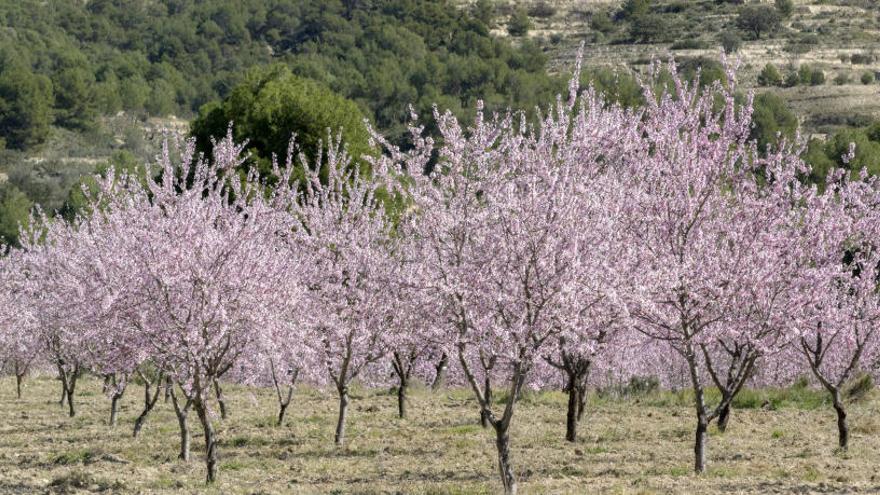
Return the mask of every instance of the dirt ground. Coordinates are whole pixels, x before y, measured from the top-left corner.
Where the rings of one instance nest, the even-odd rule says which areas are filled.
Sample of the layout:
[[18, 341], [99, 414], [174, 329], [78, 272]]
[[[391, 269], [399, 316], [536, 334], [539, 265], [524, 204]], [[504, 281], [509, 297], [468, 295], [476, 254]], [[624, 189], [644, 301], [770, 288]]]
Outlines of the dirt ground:
[[[142, 388], [133, 385], [122, 401], [119, 427], [107, 427], [109, 400], [102, 395], [98, 380], [84, 380], [78, 392], [79, 415], [71, 420], [57, 404], [58, 382], [49, 378], [28, 380], [22, 400], [15, 400], [13, 381], [7, 377], [0, 380], [0, 493], [239, 493], [243, 494], [298, 493], [497, 493], [493, 435], [478, 425], [475, 405], [466, 390], [412, 391], [409, 420], [396, 419], [396, 397], [385, 390], [355, 391], [346, 448], [334, 448], [332, 439], [336, 405], [333, 395], [313, 390], [298, 391], [284, 426], [274, 427], [275, 400], [270, 390], [228, 387], [231, 415], [225, 420], [216, 419], [221, 440], [219, 481], [209, 489], [204, 488], [203, 442], [193, 413], [193, 459], [188, 463], [176, 460], [178, 432], [171, 405], [159, 403], [139, 439], [131, 439], [131, 427], [143, 399]], [[592, 397], [577, 444], [563, 442], [565, 396], [557, 391], [526, 395], [515, 415], [512, 438], [513, 460], [523, 493], [599, 493], [632, 494], [669, 493], [880, 493], [880, 402], [875, 395], [851, 406], [852, 437], [848, 454], [835, 453], [836, 433], [834, 411], [818, 402], [735, 410], [727, 433], [710, 432], [708, 472], [701, 476], [691, 474], [693, 414], [686, 401], [670, 394], [615, 400]]]

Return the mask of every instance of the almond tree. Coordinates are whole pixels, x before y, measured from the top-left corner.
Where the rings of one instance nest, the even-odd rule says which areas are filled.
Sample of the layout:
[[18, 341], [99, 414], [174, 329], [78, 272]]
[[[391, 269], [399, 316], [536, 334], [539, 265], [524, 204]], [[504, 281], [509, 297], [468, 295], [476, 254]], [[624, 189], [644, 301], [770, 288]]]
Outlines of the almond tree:
[[38, 338], [48, 361], [57, 369], [62, 386], [60, 405], [67, 403], [69, 417], [76, 416], [75, 393], [78, 379], [88, 368], [88, 345], [96, 330], [82, 326], [77, 309], [82, 309], [77, 303], [83, 299], [68, 302], [71, 295], [78, 295], [82, 289], [70, 275], [69, 268], [83, 254], [78, 239], [81, 234], [78, 230], [63, 222], [54, 222], [39, 212], [28, 222], [32, 227], [27, 231], [22, 231], [21, 241], [22, 249], [18, 262], [20, 290], [28, 306], [33, 311]]
[[[38, 338], [39, 334], [35, 316], [20, 283], [20, 251], [15, 250], [8, 253], [6, 257], [0, 259], [0, 329], [0, 370], [9, 369], [15, 377], [17, 398], [21, 398], [23, 381], [32, 368], [33, 364], [39, 360], [42, 354], [42, 347]], [[0, 252], [4, 247], [0, 246]]]
[[[778, 154], [770, 164], [759, 160], [754, 144], [749, 142], [751, 104], [737, 105], [734, 100], [733, 72], [726, 87], [719, 83], [705, 91], [672, 75], [673, 91], [656, 94], [650, 85], [645, 85], [647, 107], [643, 121], [643, 161], [623, 175], [633, 198], [625, 217], [628, 245], [641, 247], [629, 252], [634, 289], [630, 295], [630, 314], [637, 330], [670, 346], [687, 363], [688, 375], [694, 393], [697, 424], [695, 435], [695, 472], [705, 470], [707, 433], [710, 422], [722, 415], [749, 377], [756, 359], [773, 343], [779, 342], [779, 316], [786, 314], [786, 305], [773, 305], [778, 290], [790, 287], [784, 254], [793, 246], [786, 231], [789, 203], [779, 199], [776, 189], [784, 190], [803, 165], [795, 154]], [[709, 381], [723, 392], [717, 404], [707, 404], [704, 389]], [[677, 69], [671, 62], [667, 70], [674, 75]]]
[[228, 137], [215, 144], [212, 161], [201, 160], [194, 152], [194, 143], [190, 141], [181, 147], [179, 161], [172, 160], [167, 144], [160, 161], [161, 172], [157, 179], [147, 179], [145, 185], [132, 178], [115, 179], [112, 174], [99, 182], [101, 192], [93, 204], [91, 222], [102, 223], [107, 216], [120, 217], [119, 228], [110, 232], [130, 239], [126, 255], [131, 261], [128, 284], [117, 289], [140, 303], [129, 310], [130, 322], [141, 336], [154, 362], [176, 383], [187, 402], [196, 411], [205, 434], [207, 477], [209, 483], [216, 479], [217, 440], [211, 418], [210, 390], [214, 382], [227, 372], [260, 332], [284, 324], [295, 292], [288, 289], [295, 278], [290, 264], [281, 256], [275, 229], [276, 213], [264, 203], [260, 183], [252, 175], [242, 181], [234, 171], [242, 164], [241, 149]]
[[880, 246], [876, 243], [880, 236], [880, 182], [863, 170], [858, 178], [852, 178], [844, 171], [835, 171], [829, 176], [828, 187], [824, 194], [815, 196], [807, 206], [806, 236], [810, 263], [804, 265], [804, 293], [810, 295], [810, 305], [806, 306], [794, 347], [801, 353], [812, 373], [831, 397], [837, 416], [839, 449], [848, 450], [849, 434], [846, 408], [842, 395], [844, 384], [859, 372], [872, 372], [868, 367], [880, 357], [880, 294], [877, 287], [880, 282]]
[[[439, 306], [439, 322], [446, 326], [451, 348], [456, 352], [461, 371], [478, 401], [482, 415], [495, 431], [499, 470], [505, 493], [516, 493], [517, 484], [510, 458], [510, 426], [524, 384], [542, 376], [533, 374], [536, 364], [560, 336], [583, 329], [591, 306], [612, 296], [616, 286], [605, 257], [606, 241], [613, 238], [615, 215], [599, 213], [616, 210], [605, 203], [621, 197], [605, 174], [588, 174], [584, 171], [603, 170], [598, 164], [603, 139], [592, 134], [596, 127], [609, 130], [603, 136], [633, 137], [634, 120], [618, 109], [608, 110], [600, 98], [577, 99], [578, 87], [573, 83], [568, 101], [560, 101], [543, 120], [538, 130], [529, 130], [522, 115], [500, 116], [487, 120], [479, 107], [474, 126], [465, 130], [450, 113], [435, 115], [444, 144], [436, 150], [439, 159], [428, 177], [420, 174], [428, 168], [434, 149], [432, 140], [421, 138], [421, 128], [413, 128], [414, 151], [404, 153], [386, 143], [391, 160], [409, 172], [414, 206], [406, 230], [424, 246], [420, 282]], [[507, 401], [500, 411], [491, 397], [492, 383], [506, 383]]]
[[392, 283], [391, 274], [393, 244], [392, 227], [379, 194], [389, 190], [390, 184], [382, 169], [376, 168], [368, 174], [360, 172], [337, 140], [330, 139], [323, 160], [306, 167], [304, 181], [292, 181], [290, 173], [293, 168], [289, 157], [294, 156], [295, 143], [291, 142], [288, 162], [284, 169], [274, 166], [278, 184], [273, 198], [276, 210], [285, 216], [283, 226], [289, 263], [296, 266], [304, 292], [297, 314], [299, 328], [287, 338], [292, 342], [302, 341], [302, 335], [308, 335], [303, 344], [310, 346], [317, 355], [338, 395], [339, 410], [334, 443], [340, 447], [344, 442], [349, 400], [349, 387], [355, 378], [367, 379], [370, 367], [385, 357], [389, 348], [386, 342], [391, 315], [387, 305], [387, 292]]
[[437, 324], [431, 299], [424, 297], [428, 294], [419, 284], [418, 275], [420, 250], [412, 245], [413, 239], [403, 239], [401, 243], [409, 243], [409, 248], [403, 247], [395, 254], [391, 272], [393, 280], [388, 289], [386, 307], [389, 314], [389, 335], [386, 340], [391, 347], [390, 358], [393, 375], [396, 379], [398, 406], [398, 416], [402, 419], [407, 417], [407, 403], [409, 387], [413, 379], [418, 378], [433, 384], [437, 374], [442, 372], [431, 359], [436, 354], [444, 354], [445, 340], [442, 330], [442, 326]]
[[568, 395], [565, 441], [576, 442], [578, 426], [585, 412], [589, 380], [598, 360], [602, 359], [607, 346], [623, 344], [617, 335], [621, 329], [620, 325], [626, 320], [625, 313], [621, 308], [622, 304], [608, 304], [598, 299], [592, 308], [585, 308], [585, 313], [581, 316], [582, 326], [573, 332], [567, 332], [556, 339], [556, 345], [550, 347], [550, 352], [543, 358], [552, 369], [563, 372], [565, 380], [563, 389]]

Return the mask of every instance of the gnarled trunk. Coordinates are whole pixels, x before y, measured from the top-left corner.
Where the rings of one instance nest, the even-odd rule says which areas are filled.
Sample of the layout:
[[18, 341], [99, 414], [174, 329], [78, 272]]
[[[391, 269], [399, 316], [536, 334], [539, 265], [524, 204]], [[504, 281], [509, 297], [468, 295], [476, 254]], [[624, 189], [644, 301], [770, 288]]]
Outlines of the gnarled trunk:
[[213, 381], [214, 388], [216, 395], [221, 415], [221, 419], [227, 419], [228, 416], [226, 404], [222, 389], [220, 385], [219, 380], [215, 379]]
[[717, 426], [720, 432], [725, 432], [727, 427], [730, 415], [731, 409], [730, 404], [727, 404], [723, 407], [722, 407], [719, 413]]
[[444, 352], [435, 367], [435, 376], [431, 384], [431, 389], [435, 391], [442, 387], [444, 383], [445, 379], [446, 372], [448, 367], [448, 355]]
[[216, 481], [216, 466], [217, 462], [216, 443], [216, 436], [215, 431], [211, 422], [207, 408], [201, 398], [197, 396], [194, 401], [194, 406], [203, 429], [205, 442], [206, 454], [206, 483], [209, 484]]
[[118, 402], [122, 397], [125, 389], [114, 393], [111, 397], [111, 411], [110, 415], [109, 424], [111, 427], [115, 427], [118, 422]]
[[20, 374], [16, 373], [16, 388], [17, 398], [20, 399], [22, 394], [21, 392], [23, 377], [24, 379], [24, 374]]
[[573, 385], [568, 388], [568, 402], [566, 428], [566, 435], [565, 439], [570, 442], [576, 442], [580, 408], [580, 403], [579, 388]]
[[498, 423], [495, 425], [496, 433], [496, 445], [498, 453], [498, 465], [504, 491], [504, 495], [515, 495], [517, 491], [517, 485], [510, 461], [510, 451], [509, 426]]
[[342, 446], [344, 441], [345, 433], [345, 428], [347, 409], [349, 402], [348, 389], [344, 386], [338, 389], [339, 397], [339, 408], [338, 419], [335, 434], [335, 444], [338, 446]]
[[[491, 383], [490, 379], [487, 377], [484, 382], [484, 389], [485, 399], [487, 404], [491, 404], [492, 400], [492, 396]], [[483, 428], [488, 428], [490, 424], [488, 416], [487, 411], [481, 408], [480, 417], [480, 423]]]
[[68, 408], [69, 417], [75, 417], [76, 413], [74, 401], [74, 396], [76, 385], [78, 372], [75, 371], [69, 374], [71, 375], [65, 380], [66, 388], [67, 388], [66, 393], [67, 398]]
[[151, 396], [151, 382], [144, 377], [144, 407], [141, 413], [135, 421], [133, 431], [133, 437], [137, 438], [145, 422], [148, 415], [156, 405], [160, 393], [162, 389], [162, 376], [160, 375], [156, 383], [155, 391]]
[[279, 382], [273, 360], [270, 360], [270, 368], [273, 381], [279, 406], [279, 411], [277, 419], [277, 425], [282, 426], [286, 411], [291, 401], [298, 375], [299, 371], [296, 367], [288, 371], [290, 375], [286, 396], [282, 394], [280, 382]]
[[584, 413], [585, 413], [587, 397], [587, 390], [585, 385], [579, 386], [578, 395], [578, 404], [577, 419], [579, 423], [583, 418]]
[[175, 413], [178, 421], [180, 437], [180, 449], [178, 458], [184, 461], [189, 461], [190, 457], [190, 433], [187, 420], [189, 410], [192, 404], [192, 399], [187, 399], [185, 403], [181, 406], [173, 387], [171, 383], [166, 389], [174, 407]]
[[708, 426], [708, 422], [702, 417], [698, 418], [698, 419], [695, 437], [695, 444], [694, 448], [695, 458], [695, 473], [702, 473], [705, 471], [706, 461], [706, 449]]
[[406, 409], [407, 393], [409, 384], [409, 380], [412, 364], [412, 360], [395, 351], [392, 356], [392, 368], [398, 378], [397, 394], [398, 402], [398, 412], [400, 420], [406, 418]]
[[397, 390], [399, 419], [404, 419], [407, 415], [406, 409], [408, 382], [402, 379]]
[[847, 415], [843, 404], [837, 395], [840, 394], [835, 394], [833, 406], [837, 414], [837, 422], [839, 438], [838, 439], [839, 447], [841, 451], [847, 451], [848, 449], [849, 431], [847, 421]]

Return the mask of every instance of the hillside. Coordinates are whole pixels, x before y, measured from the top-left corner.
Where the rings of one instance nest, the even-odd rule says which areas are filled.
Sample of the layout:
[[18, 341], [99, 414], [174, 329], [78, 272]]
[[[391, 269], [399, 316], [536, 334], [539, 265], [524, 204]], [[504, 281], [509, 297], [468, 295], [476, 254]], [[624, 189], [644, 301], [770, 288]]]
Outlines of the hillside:
[[[580, 41], [586, 42], [584, 66], [601, 66], [642, 71], [653, 58], [665, 60], [672, 56], [679, 60], [702, 57], [717, 59], [722, 51], [722, 33], [733, 33], [740, 39], [740, 46], [734, 56], [740, 60], [739, 83], [757, 91], [770, 91], [782, 97], [799, 117], [806, 132], [824, 134], [850, 125], [863, 125], [880, 117], [880, 86], [876, 82], [880, 73], [880, 4], [872, 1], [795, 1], [791, 15], [781, 20], [780, 26], [755, 40], [736, 25], [740, 7], [735, 2], [662, 0], [650, 2], [649, 11], [659, 20], [663, 30], [656, 34], [656, 40], [635, 40], [632, 35], [633, 23], [618, 18], [622, 2], [586, 0], [498, 0], [499, 22], [491, 32], [500, 37], [509, 37], [507, 23], [518, 8], [528, 13], [533, 25], [527, 36], [546, 45], [551, 71], [562, 71], [569, 67]], [[824, 72], [824, 83], [816, 86], [803, 85], [787, 88], [760, 87], [757, 82], [758, 73], [768, 64], [774, 64], [784, 76], [804, 65]], [[597, 25], [596, 18], [607, 14], [611, 23], [607, 26]], [[867, 73], [872, 75], [872, 81], [865, 85], [860, 79]], [[765, 1], [769, 8], [774, 3]]]

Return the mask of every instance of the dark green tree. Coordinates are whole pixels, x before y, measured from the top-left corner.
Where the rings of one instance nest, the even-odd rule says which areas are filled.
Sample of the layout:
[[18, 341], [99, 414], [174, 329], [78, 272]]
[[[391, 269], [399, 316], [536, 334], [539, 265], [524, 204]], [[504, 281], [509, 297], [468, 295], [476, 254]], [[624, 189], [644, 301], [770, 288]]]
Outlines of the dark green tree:
[[798, 126], [797, 117], [791, 112], [783, 99], [772, 93], [763, 93], [755, 97], [753, 112], [753, 127], [749, 138], [756, 140], [759, 150], [764, 153], [769, 145], [778, 145], [780, 137], [789, 140], [793, 138]]
[[471, 15], [482, 23], [487, 27], [491, 28], [494, 24], [495, 12], [495, 3], [491, 0], [477, 0], [471, 8]]
[[647, 43], [668, 41], [670, 34], [668, 24], [661, 14], [646, 13], [648, 14], [638, 15], [630, 18], [630, 35], [633, 40]]
[[720, 40], [723, 49], [726, 54], [731, 54], [735, 53], [741, 48], [742, 40], [738, 34], [734, 32], [728, 31], [724, 31], [720, 36]]
[[608, 34], [615, 30], [615, 24], [605, 9], [600, 11], [593, 12], [590, 18], [590, 27], [595, 30], [604, 34]]
[[760, 86], [781, 86], [783, 81], [782, 76], [774, 64], [768, 62], [758, 76], [757, 81]]
[[56, 123], [60, 126], [75, 129], [85, 130], [95, 127], [98, 113], [98, 108], [95, 91], [95, 78], [93, 73], [83, 67], [69, 67], [61, 70], [54, 75], [53, 82], [55, 93], [55, 99], [54, 103]]
[[295, 135], [298, 148], [314, 164], [322, 143], [327, 143], [328, 131], [335, 137], [341, 132], [342, 140], [351, 156], [358, 158], [374, 152], [369, 143], [369, 135], [364, 123], [364, 115], [355, 103], [342, 97], [318, 83], [294, 75], [287, 66], [274, 65], [249, 71], [241, 84], [235, 87], [227, 98], [204, 105], [198, 117], [191, 125], [191, 133], [197, 140], [198, 149], [210, 156], [212, 146], [211, 137], [220, 138], [226, 135], [229, 124], [234, 122], [233, 133], [237, 141], [248, 141], [248, 148], [253, 156], [253, 161], [264, 173], [270, 167], [272, 155], [277, 156], [280, 163], [285, 161], [291, 136]]
[[42, 144], [48, 138], [52, 121], [52, 105], [53, 95], [51, 81], [45, 76], [33, 73], [29, 68], [19, 65], [4, 66], [0, 75], [0, 135], [5, 141], [7, 147], [22, 150]]
[[20, 226], [26, 224], [33, 206], [32, 201], [22, 192], [12, 184], [5, 183], [0, 185], [0, 243], [9, 245], [18, 246], [19, 230]]
[[532, 26], [531, 20], [525, 9], [517, 9], [511, 16], [507, 25], [507, 30], [510, 35], [516, 37], [521, 37], [527, 35]]
[[794, 8], [794, 4], [793, 0], [775, 0], [775, 5], [776, 9], [782, 17], [788, 18], [793, 14]]
[[619, 18], [630, 20], [648, 14], [650, 10], [651, 0], [626, 0], [622, 5], [619, 14]]
[[781, 20], [779, 12], [774, 8], [768, 5], [746, 5], [741, 8], [736, 22], [739, 28], [752, 34], [755, 39], [760, 39], [762, 34], [771, 33], [779, 29], [781, 24]]

